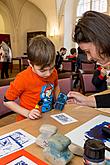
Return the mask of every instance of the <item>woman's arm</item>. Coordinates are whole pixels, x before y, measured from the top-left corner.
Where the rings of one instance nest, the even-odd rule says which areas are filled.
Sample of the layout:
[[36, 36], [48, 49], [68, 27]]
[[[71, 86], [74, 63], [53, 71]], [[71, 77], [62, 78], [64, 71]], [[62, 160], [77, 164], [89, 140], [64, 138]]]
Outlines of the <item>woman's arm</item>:
[[94, 96], [85, 96], [78, 92], [70, 91], [67, 96], [68, 96], [69, 100], [68, 98], [68, 103], [74, 103], [80, 105], [94, 107], [96, 107], [96, 101]]
[[75, 103], [75, 104], [87, 106], [101, 108], [110, 108], [110, 93], [106, 94], [98, 95], [92, 96], [94, 95], [90, 96], [85, 96], [80, 93], [76, 92], [70, 91], [67, 96], [71, 99], [68, 100], [68, 103]]

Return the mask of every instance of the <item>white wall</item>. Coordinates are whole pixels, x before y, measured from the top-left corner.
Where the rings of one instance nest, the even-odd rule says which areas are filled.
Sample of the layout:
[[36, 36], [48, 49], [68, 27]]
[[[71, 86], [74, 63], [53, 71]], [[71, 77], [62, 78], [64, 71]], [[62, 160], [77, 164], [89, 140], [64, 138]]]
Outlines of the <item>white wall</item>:
[[28, 2], [26, 2], [22, 9], [21, 16], [20, 14], [19, 18], [20, 16], [19, 21], [17, 35], [18, 40], [17, 41], [19, 42], [17, 42], [20, 48], [20, 50], [18, 47], [18, 56], [23, 54], [23, 52], [26, 52], [27, 48], [27, 32], [40, 31], [46, 31], [46, 18], [42, 12], [36, 7], [32, 4]]
[[73, 41], [72, 42], [72, 37], [73, 29], [75, 25], [76, 17], [76, 13], [78, 0], [67, 0], [65, 6], [64, 21], [64, 47], [68, 48], [67, 49], [67, 51], [68, 55], [70, 53], [70, 49], [73, 47], [75, 47], [75, 45]]
[[45, 16], [40, 9], [28, 1], [22, 0], [11, 0], [9, 4], [9, 1], [7, 0], [3, 1], [8, 3], [2, 3], [0, 0], [0, 21], [1, 19], [0, 26], [0, 33], [3, 33], [10, 34], [13, 54], [14, 57], [23, 55], [24, 52], [26, 52], [27, 46], [27, 32], [32, 31], [46, 31], [47, 21], [46, 17]]

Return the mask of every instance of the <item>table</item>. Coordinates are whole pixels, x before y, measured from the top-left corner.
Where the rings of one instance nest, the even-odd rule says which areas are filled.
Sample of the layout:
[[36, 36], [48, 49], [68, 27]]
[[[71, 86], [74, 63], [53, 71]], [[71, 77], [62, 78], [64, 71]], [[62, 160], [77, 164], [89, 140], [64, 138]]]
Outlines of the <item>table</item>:
[[[57, 110], [53, 110], [49, 112], [43, 114], [43, 117], [39, 120], [32, 120], [26, 119], [19, 122], [14, 123], [0, 128], [0, 135], [2, 135], [9, 132], [13, 131], [20, 128], [26, 131], [36, 137], [39, 135], [39, 129], [42, 124], [50, 124], [54, 125], [58, 127], [58, 132], [65, 134], [72, 130], [81, 125], [87, 121], [100, 114], [104, 114], [105, 115], [110, 116], [110, 114], [108, 113], [101, 112], [96, 110], [96, 109], [88, 107], [84, 107], [73, 104], [67, 104], [64, 109], [63, 112], [66, 113], [71, 116], [77, 119], [79, 121], [68, 125], [62, 125], [50, 117], [50, 115], [58, 113], [60, 113], [61, 112]], [[42, 148], [41, 148], [35, 144], [33, 144], [29, 146], [24, 149], [29, 152], [35, 156], [46, 162], [45, 158], [44, 160], [43, 153]], [[72, 160], [70, 164], [71, 165], [83, 165], [83, 160], [81, 157], [75, 156]], [[48, 163], [47, 161], [47, 163], [50, 165], [52, 165]]]

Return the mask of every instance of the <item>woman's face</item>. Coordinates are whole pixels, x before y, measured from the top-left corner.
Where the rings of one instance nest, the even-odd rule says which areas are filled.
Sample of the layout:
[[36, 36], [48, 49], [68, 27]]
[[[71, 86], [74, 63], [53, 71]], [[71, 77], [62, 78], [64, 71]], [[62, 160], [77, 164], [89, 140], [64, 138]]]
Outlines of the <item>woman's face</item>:
[[89, 43], [80, 43], [79, 45], [82, 50], [84, 50], [84, 51], [86, 54], [89, 61], [93, 60], [103, 65], [104, 65], [110, 61], [110, 59], [108, 57], [104, 57], [103, 60], [99, 55], [97, 49], [96, 51], [96, 46], [91, 42], [87, 42]]

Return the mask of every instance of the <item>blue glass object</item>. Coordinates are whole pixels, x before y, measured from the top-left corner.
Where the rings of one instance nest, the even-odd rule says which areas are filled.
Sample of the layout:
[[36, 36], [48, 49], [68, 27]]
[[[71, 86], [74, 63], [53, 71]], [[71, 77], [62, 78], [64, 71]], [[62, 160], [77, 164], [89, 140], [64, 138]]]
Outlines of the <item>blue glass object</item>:
[[58, 97], [54, 105], [54, 109], [62, 111], [67, 100], [67, 95], [63, 94], [64, 93], [59, 93]]

